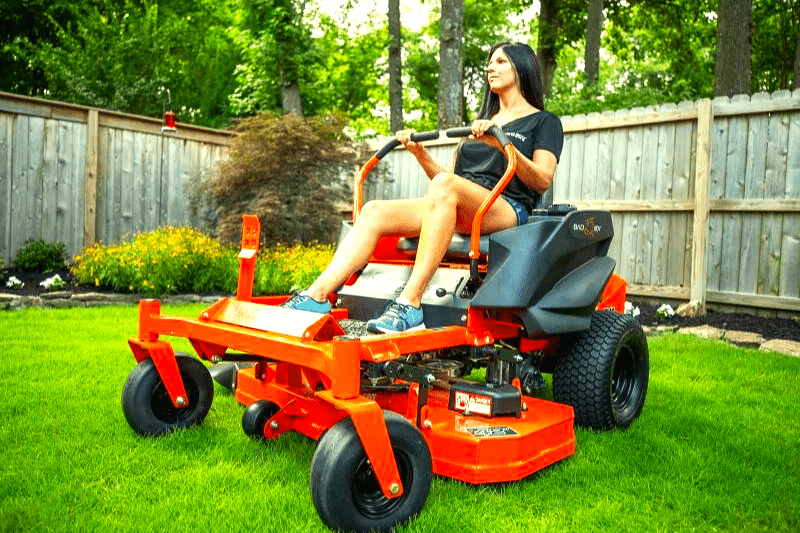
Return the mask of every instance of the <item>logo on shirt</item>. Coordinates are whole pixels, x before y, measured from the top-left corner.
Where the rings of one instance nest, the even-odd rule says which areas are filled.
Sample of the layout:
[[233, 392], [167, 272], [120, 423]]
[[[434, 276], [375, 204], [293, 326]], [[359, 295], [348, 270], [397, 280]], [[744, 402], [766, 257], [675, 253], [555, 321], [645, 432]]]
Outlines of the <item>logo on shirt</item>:
[[512, 137], [516, 138], [522, 142], [526, 142], [527, 138], [523, 135], [521, 133], [515, 132], [508, 132], [505, 134], [509, 137]]

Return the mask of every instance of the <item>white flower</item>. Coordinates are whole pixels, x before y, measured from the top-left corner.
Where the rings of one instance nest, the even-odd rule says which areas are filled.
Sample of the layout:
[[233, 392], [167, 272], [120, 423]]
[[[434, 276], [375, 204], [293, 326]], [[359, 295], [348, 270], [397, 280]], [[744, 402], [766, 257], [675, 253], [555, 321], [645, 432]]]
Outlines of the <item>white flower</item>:
[[14, 276], [12, 276], [7, 280], [6, 285], [7, 287], [15, 289], [20, 289], [24, 287], [24, 283]]
[[672, 307], [668, 304], [662, 304], [656, 311], [656, 316], [663, 318], [667, 318], [672, 317], [675, 313]]
[[66, 285], [57, 273], [55, 275], [41, 282], [40, 281], [40, 285], [49, 291], [54, 291], [62, 288]]
[[634, 307], [632, 303], [627, 301], [625, 303], [624, 310], [624, 314], [629, 315], [635, 318], [639, 316], [640, 315], [640, 311], [638, 307]]

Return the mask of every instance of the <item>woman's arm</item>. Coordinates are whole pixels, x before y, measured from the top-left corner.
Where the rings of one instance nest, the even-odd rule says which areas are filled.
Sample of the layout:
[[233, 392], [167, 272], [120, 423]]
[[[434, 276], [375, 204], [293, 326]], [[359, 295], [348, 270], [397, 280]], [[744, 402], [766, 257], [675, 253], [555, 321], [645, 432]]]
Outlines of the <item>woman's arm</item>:
[[[542, 149], [535, 150], [532, 159], [521, 153], [517, 148], [512, 146], [517, 156], [517, 167], [516, 176], [531, 189], [541, 194], [551, 187], [557, 164], [557, 156], [548, 150]], [[503, 148], [494, 136], [484, 134], [490, 127], [497, 124], [493, 121], [478, 120], [473, 123], [473, 138], [494, 147], [504, 153]]]
[[556, 156], [548, 150], [540, 149], [534, 151], [532, 160], [523, 155], [515, 148], [517, 156], [517, 168], [516, 175], [530, 188], [541, 194], [548, 190], [552, 184], [556, 168], [557, 162]]
[[415, 156], [417, 160], [422, 167], [429, 179], [433, 179], [436, 175], [446, 171], [430, 154], [425, 147], [421, 144], [410, 140], [410, 137], [416, 130], [401, 130], [396, 133], [397, 140], [401, 142], [409, 153]]

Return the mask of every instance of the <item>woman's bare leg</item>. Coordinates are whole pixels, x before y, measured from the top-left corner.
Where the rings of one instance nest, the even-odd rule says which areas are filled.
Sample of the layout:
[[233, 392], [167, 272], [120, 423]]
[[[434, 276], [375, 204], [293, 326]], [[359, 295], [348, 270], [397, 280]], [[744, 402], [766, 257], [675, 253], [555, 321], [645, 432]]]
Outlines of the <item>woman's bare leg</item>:
[[[416, 259], [412, 273], [400, 297], [416, 307], [420, 307], [422, 295], [442, 260], [455, 230], [464, 233], [470, 233], [472, 221], [479, 207], [488, 196], [490, 191], [455, 174], [443, 173], [433, 177], [422, 209], [420, 236]], [[499, 197], [487, 214], [481, 229], [484, 234], [515, 226], [517, 221], [516, 214], [511, 206]]]
[[366, 265], [375, 249], [380, 238], [385, 235], [416, 236], [420, 234], [422, 223], [422, 215], [425, 199], [375, 201], [365, 204], [356, 222], [336, 252], [331, 262], [307, 290], [307, 294], [317, 301], [323, 301], [349, 278], [351, 274]]

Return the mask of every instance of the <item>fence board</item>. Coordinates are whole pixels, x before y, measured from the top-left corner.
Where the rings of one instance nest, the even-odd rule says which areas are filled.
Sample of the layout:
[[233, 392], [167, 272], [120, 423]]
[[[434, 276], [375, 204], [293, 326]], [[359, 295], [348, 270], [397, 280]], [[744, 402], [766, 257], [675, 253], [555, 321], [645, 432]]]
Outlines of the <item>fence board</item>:
[[[764, 199], [764, 187], [763, 189], [766, 161], [766, 153], [768, 134], [768, 117], [763, 115], [749, 116], [748, 122], [747, 143], [747, 155], [745, 169], [744, 199]], [[743, 216], [742, 229], [742, 248], [739, 277], [739, 292], [750, 294], [759, 294], [758, 268], [761, 245], [761, 216]], [[753, 95], [753, 101], [763, 100], [765, 95]]]
[[[768, 123], [768, 136], [764, 189], [764, 197], [769, 199], [782, 197], [785, 192], [786, 166], [786, 159], [789, 123], [787, 114], [781, 113], [774, 113], [769, 116]], [[783, 214], [777, 213], [767, 213], [763, 220], [762, 233], [763, 245], [766, 250], [761, 253], [759, 278], [763, 280], [764, 287], [758, 293], [779, 295], [780, 264], [783, 228]]]
[[[0, 113], [0, 249], [7, 251], [10, 247], [11, 215], [12, 181], [12, 145], [13, 119], [12, 115], [5, 113]], [[0, 254], [0, 259], [4, 260], [7, 259]]]
[[[746, 158], [746, 151], [741, 149], [747, 142], [747, 124], [745, 120], [733, 118], [724, 118], [719, 121], [727, 126], [727, 139], [722, 151], [714, 153], [714, 158], [725, 169], [724, 198], [729, 199], [742, 199], [744, 194]], [[723, 234], [719, 283], [715, 287], [724, 292], [736, 292], [739, 286], [740, 252], [742, 244], [742, 236], [743, 218], [741, 213], [728, 212], [719, 215], [723, 220]], [[746, 95], [737, 95], [731, 101], [735, 103], [745, 99], [750, 100]]]
[[[667, 267], [668, 277], [664, 284], [668, 286], [688, 286], [690, 282], [690, 264], [687, 259], [691, 251], [691, 245], [687, 236], [690, 232], [689, 213], [673, 212], [669, 220], [669, 237], [667, 259]], [[672, 199], [685, 201], [690, 199], [692, 195], [693, 172], [692, 168], [693, 148], [696, 142], [693, 135], [694, 123], [690, 122], [678, 122], [675, 127], [675, 145], [673, 169], [673, 180]], [[688, 102], [684, 102], [678, 105], [678, 110], [683, 110], [694, 104]]]

